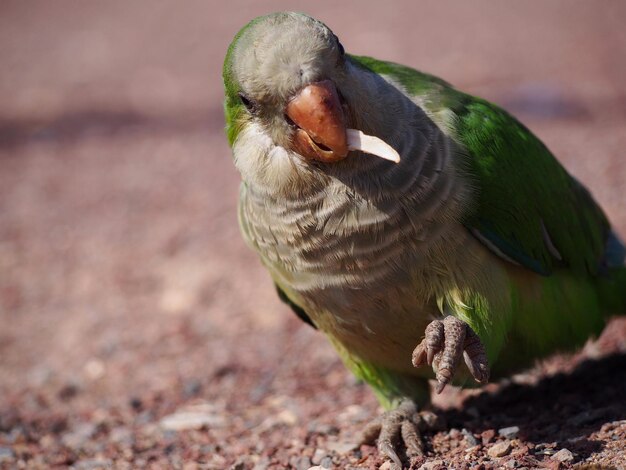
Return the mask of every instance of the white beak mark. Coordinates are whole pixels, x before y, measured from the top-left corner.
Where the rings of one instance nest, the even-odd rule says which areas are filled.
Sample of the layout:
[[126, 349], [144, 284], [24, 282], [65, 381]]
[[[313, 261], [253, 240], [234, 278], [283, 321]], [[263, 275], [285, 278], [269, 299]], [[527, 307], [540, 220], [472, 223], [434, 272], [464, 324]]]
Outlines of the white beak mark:
[[375, 155], [387, 160], [397, 163], [400, 161], [400, 156], [396, 150], [388, 144], [377, 137], [364, 134], [362, 131], [354, 129], [346, 129], [348, 150], [356, 150]]

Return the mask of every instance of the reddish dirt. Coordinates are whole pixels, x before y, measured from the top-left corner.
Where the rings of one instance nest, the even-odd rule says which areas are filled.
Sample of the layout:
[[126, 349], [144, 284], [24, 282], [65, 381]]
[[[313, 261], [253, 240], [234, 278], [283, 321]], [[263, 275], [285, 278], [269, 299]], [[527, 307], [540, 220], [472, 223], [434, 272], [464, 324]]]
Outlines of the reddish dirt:
[[[277, 299], [266, 273], [239, 237], [235, 213], [238, 180], [222, 130], [220, 67], [227, 45], [239, 27], [256, 15], [290, 7], [274, 1], [217, 4], [201, 2], [5, 2], [0, 7], [0, 395], [0, 468], [126, 468], [243, 469], [331, 467], [372, 469], [384, 462], [371, 447], [347, 450], [362, 426], [380, 410], [369, 389], [351, 378], [321, 334], [302, 324]], [[626, 3], [556, 1], [531, 3], [475, 2], [317, 2], [304, 8], [334, 28], [349, 51], [396, 60], [439, 75], [463, 89], [495, 101], [519, 116], [594, 193], [620, 233], [626, 234], [626, 131]], [[448, 422], [447, 431], [426, 434], [427, 458], [412, 462], [412, 467], [441, 468], [626, 468], [626, 320], [614, 320], [599, 341], [588, 344], [580, 354], [556, 356], [507, 381], [477, 390], [446, 392], [434, 402]], [[505, 439], [497, 430], [517, 426], [519, 431]], [[499, 447], [507, 456], [492, 456]]]

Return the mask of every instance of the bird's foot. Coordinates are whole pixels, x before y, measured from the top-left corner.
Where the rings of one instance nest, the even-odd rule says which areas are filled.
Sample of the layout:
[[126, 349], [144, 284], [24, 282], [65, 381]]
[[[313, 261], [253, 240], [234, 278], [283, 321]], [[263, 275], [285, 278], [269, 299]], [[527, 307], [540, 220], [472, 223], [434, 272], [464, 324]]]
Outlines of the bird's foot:
[[488, 382], [490, 372], [486, 352], [481, 340], [468, 324], [453, 316], [448, 316], [441, 320], [434, 320], [426, 327], [425, 337], [413, 352], [412, 361], [415, 368], [427, 364], [435, 370], [437, 383], [435, 390], [439, 394], [452, 379], [462, 356], [470, 372], [476, 381], [483, 384]]
[[418, 413], [416, 404], [410, 400], [403, 400], [397, 408], [386, 412], [368, 424], [362, 433], [360, 444], [372, 444], [377, 441], [378, 451], [389, 458], [392, 462], [394, 470], [402, 470], [402, 462], [397, 452], [404, 450], [408, 458], [424, 456], [424, 450], [421, 432], [427, 429], [442, 429], [443, 427], [439, 417], [431, 412]]

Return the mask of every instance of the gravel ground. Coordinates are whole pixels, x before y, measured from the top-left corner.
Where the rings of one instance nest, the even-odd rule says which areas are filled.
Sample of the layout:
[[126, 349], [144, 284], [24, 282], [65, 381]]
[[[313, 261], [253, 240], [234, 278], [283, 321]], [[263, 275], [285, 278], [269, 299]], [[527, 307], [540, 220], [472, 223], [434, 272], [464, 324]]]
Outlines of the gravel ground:
[[[0, 435], [0, 468], [127, 468], [242, 469], [377, 468], [383, 463], [373, 447], [351, 445], [364, 423], [380, 411], [369, 389], [351, 378], [323, 337], [296, 319], [276, 298], [269, 278], [239, 237], [235, 211], [238, 181], [222, 131], [220, 67], [228, 43], [240, 26], [256, 15], [295, 6], [274, 1], [216, 3], [200, 2], [4, 2], [0, 7]], [[385, 2], [373, 3], [320, 1], [302, 8], [330, 24], [349, 51], [411, 64], [502, 105], [520, 117], [594, 193], [621, 234], [626, 234], [626, 131], [626, 3], [618, 2], [551, 1], [541, 2]], [[474, 390], [448, 390], [433, 404], [447, 422], [446, 430], [426, 434], [427, 458], [411, 462], [411, 468], [626, 468], [626, 320], [614, 319], [601, 337], [574, 355], [558, 355], [509, 380]]]

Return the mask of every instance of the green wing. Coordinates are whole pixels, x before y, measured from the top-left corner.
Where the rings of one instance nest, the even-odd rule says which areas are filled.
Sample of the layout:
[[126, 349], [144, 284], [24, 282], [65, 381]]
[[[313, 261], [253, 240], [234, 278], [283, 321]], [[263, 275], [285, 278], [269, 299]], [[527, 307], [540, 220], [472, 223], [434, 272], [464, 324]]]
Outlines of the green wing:
[[506, 112], [487, 102], [465, 95], [455, 110], [457, 137], [469, 153], [468, 163], [469, 171], [479, 188], [476, 211], [466, 222], [467, 226], [493, 244], [507, 256], [536, 272], [548, 274], [558, 267], [565, 266], [577, 272], [597, 273], [602, 261], [610, 228], [606, 218], [587, 190], [566, 172], [546, 147], [526, 128]]
[[467, 154], [465, 169], [476, 189], [476, 201], [464, 224], [478, 239], [500, 255], [538, 273], [547, 275], [557, 268], [564, 267], [579, 273], [597, 273], [602, 263], [610, 230], [606, 217], [585, 188], [567, 173], [542, 142], [507, 112], [488, 102], [457, 91], [442, 80], [400, 65], [363, 57], [351, 57], [354, 63], [382, 75], [389, 75], [404, 86], [409, 95], [417, 97], [427, 113], [439, 124], [445, 120], [450, 135], [464, 148]]

